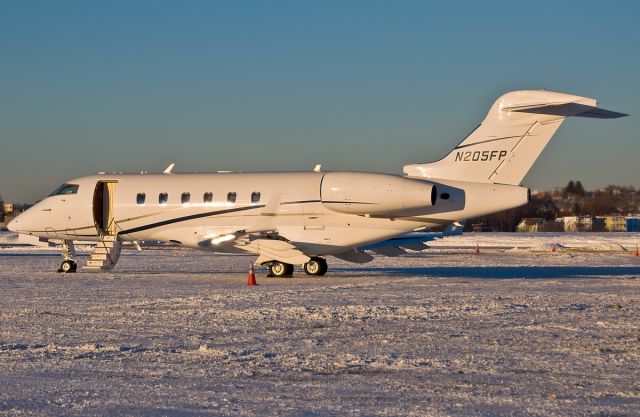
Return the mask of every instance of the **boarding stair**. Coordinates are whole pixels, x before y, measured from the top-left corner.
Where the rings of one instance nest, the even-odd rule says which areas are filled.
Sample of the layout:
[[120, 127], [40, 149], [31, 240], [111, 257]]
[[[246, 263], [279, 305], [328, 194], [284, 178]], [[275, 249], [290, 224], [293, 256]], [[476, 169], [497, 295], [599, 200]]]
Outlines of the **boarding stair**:
[[87, 263], [83, 268], [84, 271], [93, 272], [108, 271], [114, 268], [118, 261], [122, 247], [122, 242], [116, 234], [104, 234], [98, 236], [98, 240], [93, 250]]

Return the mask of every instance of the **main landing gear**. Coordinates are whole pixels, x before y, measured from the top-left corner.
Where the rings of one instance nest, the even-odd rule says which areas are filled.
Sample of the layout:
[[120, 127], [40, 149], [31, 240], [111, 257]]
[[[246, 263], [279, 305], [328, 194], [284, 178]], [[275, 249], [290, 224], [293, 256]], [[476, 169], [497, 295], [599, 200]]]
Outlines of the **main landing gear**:
[[325, 259], [317, 257], [312, 257], [308, 262], [303, 265], [304, 270], [307, 275], [314, 276], [321, 276], [325, 275], [328, 269], [328, 265]]
[[57, 272], [60, 273], [72, 273], [77, 271], [77, 264], [73, 258], [76, 256], [76, 253], [73, 241], [69, 240], [63, 240], [62, 244], [63, 248], [63, 260]]
[[[327, 263], [325, 259], [317, 257], [313, 257], [306, 263], [303, 266], [305, 273], [310, 276], [321, 276], [325, 275], [328, 269]], [[267, 276], [280, 278], [287, 277], [292, 277], [294, 270], [294, 265], [278, 261], [274, 261], [268, 264], [269, 272]]]
[[291, 277], [294, 270], [294, 265], [278, 261], [273, 261], [268, 266], [269, 272], [267, 276], [280, 278], [285, 277]]

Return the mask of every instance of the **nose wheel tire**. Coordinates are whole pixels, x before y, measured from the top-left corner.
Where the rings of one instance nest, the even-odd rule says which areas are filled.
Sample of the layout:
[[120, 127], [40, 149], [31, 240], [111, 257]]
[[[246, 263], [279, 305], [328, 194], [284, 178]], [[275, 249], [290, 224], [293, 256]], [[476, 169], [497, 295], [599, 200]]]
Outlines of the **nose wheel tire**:
[[308, 262], [304, 264], [304, 270], [307, 275], [314, 276], [321, 276], [325, 275], [328, 269], [327, 263], [325, 259], [317, 257], [312, 257]]
[[292, 266], [294, 265], [278, 261], [274, 261], [268, 266], [269, 270], [269, 275], [271, 276], [280, 278], [285, 277], [291, 277], [295, 268]]
[[77, 268], [77, 264], [75, 261], [71, 260], [65, 260], [61, 263], [60, 267], [57, 272], [64, 273], [71, 273], [76, 272]]

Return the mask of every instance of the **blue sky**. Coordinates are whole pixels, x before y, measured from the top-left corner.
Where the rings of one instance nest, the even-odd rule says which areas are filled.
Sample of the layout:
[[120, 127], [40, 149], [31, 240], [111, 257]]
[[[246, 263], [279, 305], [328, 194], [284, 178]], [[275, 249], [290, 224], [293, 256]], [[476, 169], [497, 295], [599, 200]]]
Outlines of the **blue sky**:
[[0, 1], [0, 194], [8, 201], [33, 202], [69, 178], [105, 171], [160, 171], [173, 161], [177, 171], [254, 170], [310, 170], [318, 162], [327, 170], [361, 170], [400, 173], [404, 164], [439, 159], [480, 122], [495, 98], [511, 89], [543, 88], [597, 98], [602, 107], [631, 114], [628, 118], [613, 120], [568, 119], [523, 183], [534, 188], [548, 188], [578, 178], [590, 189], [612, 183], [638, 186], [640, 81], [640, 1], [441, 2], [414, 1], [254, 1], [116, 1], [104, 2], [68, 1], [20, 2]]

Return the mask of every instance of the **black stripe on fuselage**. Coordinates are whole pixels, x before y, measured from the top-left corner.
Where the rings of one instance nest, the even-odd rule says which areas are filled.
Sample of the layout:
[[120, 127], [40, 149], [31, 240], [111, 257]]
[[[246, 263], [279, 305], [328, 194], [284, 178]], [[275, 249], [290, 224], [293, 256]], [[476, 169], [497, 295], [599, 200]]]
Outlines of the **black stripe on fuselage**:
[[214, 211], [190, 215], [171, 219], [133, 228], [120, 231], [119, 234], [129, 234], [167, 225], [206, 217], [250, 210], [265, 207], [265, 205], [253, 205], [255, 206], [250, 206]]
[[283, 202], [279, 204], [281, 205], [285, 205], [300, 204], [312, 203], [321, 202], [321, 200], [300, 200], [298, 201]]
[[[265, 207], [267, 205], [251, 205], [253, 206], [248, 206], [222, 210], [213, 211], [185, 216], [175, 218], [149, 224], [128, 229], [122, 230], [118, 234], [130, 234], [172, 224], [207, 217], [231, 213], [246, 211]], [[295, 204], [301, 204], [321, 202], [321, 200], [301, 200], [299, 201], [284, 202], [280, 205]], [[376, 203], [360, 202], [348, 202], [352, 204], [374, 204]], [[327, 201], [323, 203], [344, 203], [346, 202], [332, 201]]]

